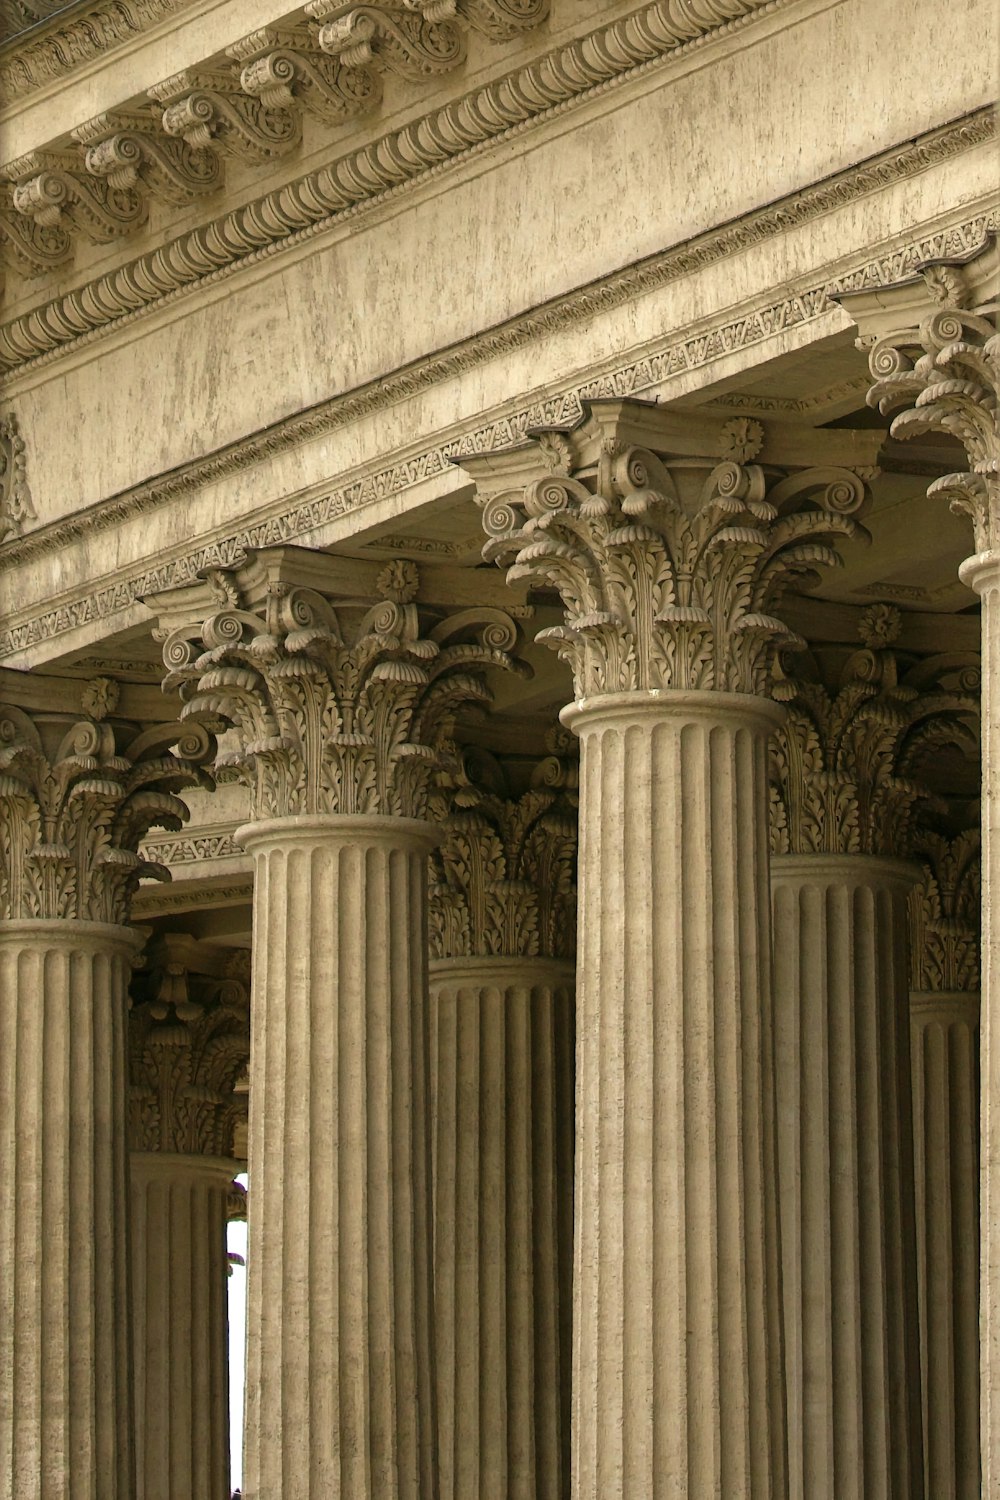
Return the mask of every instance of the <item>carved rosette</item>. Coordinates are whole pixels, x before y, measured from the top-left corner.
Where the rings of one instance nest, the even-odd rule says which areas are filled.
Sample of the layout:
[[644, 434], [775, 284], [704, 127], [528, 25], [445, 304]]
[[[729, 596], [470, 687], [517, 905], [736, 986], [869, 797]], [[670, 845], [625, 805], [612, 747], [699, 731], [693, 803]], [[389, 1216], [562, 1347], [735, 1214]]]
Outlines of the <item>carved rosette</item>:
[[974, 756], [978, 750], [978, 659], [932, 658], [906, 668], [890, 647], [900, 628], [900, 612], [890, 605], [876, 605], [865, 611], [859, 624], [865, 647], [848, 657], [832, 690], [820, 681], [790, 680], [781, 684], [781, 696], [790, 696], [785, 724], [772, 736], [770, 761], [771, 845], [774, 854], [864, 854], [907, 858], [911, 851], [917, 813], [935, 802], [920, 774], [938, 749], [948, 745]]
[[951, 839], [940, 833], [926, 832], [919, 837], [915, 850], [922, 865], [922, 880], [910, 896], [911, 973], [913, 990], [925, 993], [961, 992], [978, 993], [980, 985], [979, 940], [981, 917], [981, 837], [978, 829], [965, 830]]
[[117, 683], [100, 678], [84, 692], [84, 714], [26, 712], [12, 705], [0, 706], [0, 915], [9, 918], [61, 918], [126, 923], [132, 893], [141, 878], [169, 879], [168, 871], [139, 857], [138, 846], [151, 827], [180, 829], [189, 812], [176, 793], [191, 784], [212, 785], [200, 764], [210, 750], [208, 736], [196, 726], [160, 725], [147, 729], [111, 716], [117, 703]]
[[850, 470], [828, 467], [789, 474], [748, 461], [760, 446], [760, 434], [720, 428], [719, 442], [740, 458], [681, 460], [604, 436], [595, 443], [592, 418], [577, 431], [539, 430], [534, 435], [540, 477], [484, 499], [485, 558], [508, 563], [508, 578], [560, 593], [566, 622], [539, 634], [573, 669], [577, 698], [625, 691], [674, 689], [767, 693], [774, 647], [802, 644], [773, 613], [787, 587], [839, 562], [830, 540], [855, 535], [866, 494], [864, 482]]
[[249, 987], [241, 973], [239, 957], [217, 974], [198, 973], [198, 945], [183, 935], [168, 934], [152, 948], [146, 968], [135, 976], [129, 1028], [130, 1104], [130, 1142], [132, 1150], [229, 1157], [234, 1155], [234, 1132], [247, 1113], [247, 1095], [235, 1088], [249, 1061], [250, 1017]]
[[[429, 899], [431, 958], [500, 957], [540, 957], [571, 961], [575, 957], [578, 770], [573, 754], [575, 739], [559, 730], [553, 739], [553, 754], [536, 766], [530, 789], [516, 800], [503, 795], [503, 774], [494, 763], [493, 788], [463, 776], [456, 787], [437, 798], [445, 837], [432, 854]], [[472, 769], [467, 755], [465, 769]]]
[[257, 610], [240, 607], [241, 569], [218, 575], [229, 604], [196, 627], [184, 626], [169, 633], [163, 649], [168, 672], [163, 689], [179, 688], [184, 702], [180, 717], [223, 735], [215, 766], [250, 785], [255, 819], [329, 813], [423, 817], [432, 778], [444, 763], [456, 714], [465, 707], [489, 703], [484, 669], [527, 671], [510, 654], [517, 640], [517, 628], [506, 613], [492, 608], [466, 609], [442, 619], [424, 621], [415, 602], [419, 576], [413, 563], [388, 564], [381, 577], [383, 597], [377, 603], [333, 603], [314, 589], [274, 582]]

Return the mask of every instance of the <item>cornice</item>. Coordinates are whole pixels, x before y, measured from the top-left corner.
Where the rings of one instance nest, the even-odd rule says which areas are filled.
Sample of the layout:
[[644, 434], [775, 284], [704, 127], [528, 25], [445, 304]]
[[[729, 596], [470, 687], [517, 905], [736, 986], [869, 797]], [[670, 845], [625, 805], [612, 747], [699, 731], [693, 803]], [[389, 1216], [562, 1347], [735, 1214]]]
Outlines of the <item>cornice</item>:
[[12, 35], [0, 52], [0, 95], [7, 106], [54, 82], [60, 81], [164, 21], [196, 4], [198, 0], [101, 0], [90, 6], [74, 6], [70, 15], [55, 14], [28, 34]]
[[[334, 488], [312, 499], [284, 499], [249, 525], [207, 536], [197, 548], [163, 553], [153, 569], [142, 564], [81, 596], [67, 596], [41, 613], [11, 617], [0, 635], [0, 660], [122, 610], [145, 597], [191, 582], [204, 567], [230, 567], [248, 551], [311, 537], [325, 525], [451, 469], [453, 458], [496, 451], [523, 440], [530, 427], [573, 425], [588, 400], [640, 394], [681, 373], [702, 368], [731, 353], [763, 343], [781, 331], [817, 320], [831, 310], [830, 294], [845, 288], [887, 285], [924, 260], [960, 252], [981, 242], [990, 227], [1000, 223], [1000, 209], [940, 230], [848, 268], [840, 277], [799, 289], [714, 325], [679, 330], [659, 348], [549, 397], [496, 416], [455, 437], [378, 468], [349, 474]], [[578, 321], [582, 321], [787, 227], [796, 202], [817, 189], [753, 216], [768, 227], [746, 237], [734, 225], [560, 298], [534, 312], [310, 410], [39, 531], [0, 547], [0, 558], [9, 564], [26, 562], [125, 521], [149, 509], [270, 458]], [[867, 182], [870, 165], [858, 169]]]
[[[67, 517], [3, 543], [0, 554], [10, 565], [22, 564], [93, 532], [117, 527], [136, 514], [331, 433], [346, 425], [545, 336], [592, 318], [845, 205], [994, 137], [996, 126], [993, 110], [979, 110], [744, 216], [541, 304], [538, 308], [311, 407]], [[898, 252], [801, 293], [803, 309], [829, 305], [828, 293], [886, 283], [932, 252], [930, 245], [978, 242], [996, 216], [978, 216], [958, 228], [919, 241]], [[716, 330], [718, 340], [738, 348], [740, 320], [736, 319]], [[691, 356], [716, 342], [710, 333], [691, 339]], [[776, 317], [779, 307], [791, 315], [796, 298], [790, 296], [766, 310]], [[808, 414], [808, 402], [780, 403], [798, 414]], [[725, 397], [717, 405], [734, 409], [743, 404], [739, 397]], [[856, 390], [862, 398], [868, 383], [859, 377]], [[424, 470], [413, 473], [410, 484], [428, 476]]]
[[[352, 217], [599, 93], [717, 40], [736, 35], [764, 16], [798, 5], [798, 0], [692, 0], [681, 17], [670, 0], [657, 2], [554, 51], [239, 208], [0, 326], [0, 369], [19, 370], [167, 303], [182, 293], [206, 285], [332, 229]], [[215, 187], [221, 169], [210, 131], [195, 149], [196, 134], [157, 133], [152, 121], [123, 126], [108, 115], [73, 132], [85, 146], [88, 203], [96, 180], [118, 181], [116, 141], [124, 140], [135, 164], [126, 195], [151, 193], [195, 195]], [[54, 221], [44, 186], [54, 175], [22, 161], [14, 167], [34, 173], [26, 187], [15, 190], [8, 218], [12, 254], [35, 256], [41, 269], [71, 251], [67, 231]], [[269, 86], [264, 101], [285, 112], [298, 110], [297, 96], [286, 87], [280, 99]], [[142, 217], [130, 202], [120, 206], [120, 233], [127, 233]], [[458, 9], [472, 15], [486, 0], [463, 0]], [[531, 7], [534, 25], [546, 8], [540, 1]], [[324, 7], [325, 0], [310, 0], [309, 11]], [[241, 90], [255, 61], [241, 73]], [[170, 151], [169, 173], [162, 158]]]
[[[548, 0], [375, 0], [354, 10], [334, 0], [306, 0], [305, 4], [241, 36], [166, 78], [129, 78], [127, 98], [112, 97], [94, 118], [61, 120], [57, 133], [46, 141], [20, 141], [17, 155], [0, 169], [0, 251], [21, 274], [38, 278], [67, 265], [80, 238], [99, 245], [136, 233], [145, 226], [151, 200], [182, 208], [202, 197], [216, 198], [232, 158], [260, 166], [295, 150], [301, 142], [305, 115], [314, 115], [327, 126], [370, 115], [382, 105], [385, 74], [397, 74], [429, 90], [435, 76], [458, 68], [467, 58], [467, 32], [478, 32], [493, 42], [506, 42], [537, 27], [548, 17]], [[252, 212], [235, 216], [255, 248], [262, 244]], [[765, 0], [722, 0], [724, 14], [742, 14]], [[204, 248], [211, 249], [214, 225], [209, 227]], [[322, 174], [313, 173], [302, 183], [322, 182]], [[259, 204], [267, 222], [266, 196]]]

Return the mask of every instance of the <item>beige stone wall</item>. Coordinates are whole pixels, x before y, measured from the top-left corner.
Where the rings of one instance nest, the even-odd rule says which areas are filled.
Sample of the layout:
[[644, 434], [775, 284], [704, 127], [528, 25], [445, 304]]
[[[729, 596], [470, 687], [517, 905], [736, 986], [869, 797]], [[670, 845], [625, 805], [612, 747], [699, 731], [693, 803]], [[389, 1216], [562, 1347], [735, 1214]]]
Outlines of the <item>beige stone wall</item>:
[[[900, 7], [891, 0], [846, 0], [842, 4], [791, 3], [755, 17], [737, 32], [653, 65], [483, 150], [235, 277], [220, 279], [12, 381], [10, 395], [31, 450], [39, 519], [50, 520], [492, 326], [595, 278], [729, 221], [988, 103], [992, 93], [994, 7], [985, 0], [958, 6], [949, 16], [948, 68], [927, 68], [939, 42], [939, 9], [928, 2]], [[863, 204], [853, 226], [821, 225], [819, 250], [773, 237], [761, 265], [744, 280], [727, 268], [723, 293], [732, 301], [849, 251], [935, 214], [934, 201], [893, 206], [884, 228]], [[656, 309], [658, 326], [679, 326], [699, 306], [708, 314], [720, 306], [719, 289], [694, 285], [678, 305]], [[993, 185], [984, 171], [949, 174], [948, 205], [986, 193]], [[588, 339], [588, 361], [611, 354], [615, 334]], [[207, 219], [206, 203], [173, 215], [173, 228]], [[506, 369], [504, 394], [525, 389], [518, 371]], [[350, 446], [340, 441], [334, 471], [350, 459]], [[879, 62], [891, 50], [894, 69], [886, 78]], [[77, 444], [54, 441], [67, 430], [81, 435]]]

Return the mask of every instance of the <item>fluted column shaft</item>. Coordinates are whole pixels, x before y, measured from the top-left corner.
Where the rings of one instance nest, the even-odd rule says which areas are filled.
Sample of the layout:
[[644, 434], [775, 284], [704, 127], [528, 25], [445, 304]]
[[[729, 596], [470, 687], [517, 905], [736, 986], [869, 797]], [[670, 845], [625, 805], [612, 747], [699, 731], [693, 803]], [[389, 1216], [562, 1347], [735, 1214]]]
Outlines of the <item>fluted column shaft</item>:
[[907, 897], [920, 872], [905, 862], [866, 855], [779, 855], [772, 860], [778, 1128], [792, 1496], [808, 1500], [836, 1500], [851, 1494], [870, 1500], [915, 1500], [922, 1492], [921, 1478], [914, 1211], [908, 1025]]
[[139, 940], [125, 928], [97, 921], [6, 920], [0, 927], [0, 1494], [7, 1500], [127, 1500], [133, 1495], [127, 1247], [125, 1032], [130, 961]]
[[394, 817], [304, 815], [250, 825], [237, 834], [255, 857], [249, 1153], [250, 1197], [245, 1468], [247, 1500], [433, 1500], [433, 1406], [430, 1311], [426, 854], [432, 840], [426, 824]]
[[983, 1495], [991, 1494], [1000, 1484], [1000, 546], [969, 557], [960, 570], [963, 580], [981, 595], [982, 681], [982, 852], [981, 1027], [982, 1073], [980, 1100], [981, 1188], [981, 1398]]
[[978, 1232], [979, 1226], [978, 1144], [979, 994], [957, 992], [913, 993], [910, 1006], [912, 1059], [918, 1274], [925, 1451], [925, 1494], [935, 1500], [977, 1500], [980, 1495], [979, 1406]]
[[773, 1500], [785, 1494], [774, 1138], [765, 744], [779, 711], [747, 694], [669, 691], [592, 698], [563, 712], [581, 742], [573, 1408], [574, 1500], [699, 1500], [712, 1496]]
[[568, 1490], [573, 1141], [573, 967], [552, 959], [484, 957], [434, 961], [431, 966], [432, 1114], [434, 1121], [435, 1276], [441, 1500], [559, 1500]]
[[229, 1500], [230, 1480], [226, 1214], [228, 1193], [239, 1164], [233, 1160], [159, 1152], [130, 1152], [132, 1248], [132, 1296], [135, 1363], [137, 1500]]

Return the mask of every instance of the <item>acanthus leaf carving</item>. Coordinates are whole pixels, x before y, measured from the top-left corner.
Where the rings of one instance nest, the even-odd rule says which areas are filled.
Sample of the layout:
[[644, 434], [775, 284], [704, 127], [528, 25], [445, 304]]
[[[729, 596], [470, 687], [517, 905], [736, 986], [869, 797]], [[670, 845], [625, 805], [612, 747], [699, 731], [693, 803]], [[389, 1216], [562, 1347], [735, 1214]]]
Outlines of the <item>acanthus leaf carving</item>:
[[785, 722], [771, 739], [771, 850], [778, 854], [861, 854], [909, 858], [922, 815], [937, 808], [937, 800], [923, 777], [935, 755], [945, 744], [972, 758], [978, 753], [978, 658], [952, 655], [908, 662], [893, 649], [901, 623], [897, 607], [878, 603], [863, 611], [859, 625], [864, 647], [851, 654], [829, 687], [815, 658], [794, 678], [782, 679], [779, 695], [788, 703]]
[[[633, 690], [690, 689], [768, 693], [775, 647], [801, 644], [773, 612], [791, 581], [810, 581], [818, 568], [840, 565], [831, 540], [856, 535], [868, 494], [863, 482], [847, 469], [806, 470], [788, 475], [755, 464], [672, 456], [667, 435], [659, 454], [605, 433], [595, 405], [573, 433], [530, 433], [538, 452], [538, 477], [481, 497], [483, 526], [488, 536], [483, 557], [507, 564], [507, 577], [560, 593], [566, 623], [543, 631], [537, 638], [554, 647], [573, 670], [577, 698]], [[570, 447], [552, 471], [555, 439]], [[622, 409], [641, 411], [642, 403], [622, 402]], [[462, 461], [476, 475], [476, 461]]]
[[34, 151], [4, 166], [4, 175], [13, 183], [12, 204], [17, 213], [41, 228], [57, 228], [72, 235], [79, 234], [96, 243], [107, 243], [129, 232], [144, 220], [146, 207], [143, 195], [132, 186], [115, 186], [108, 180], [94, 177], [86, 171], [79, 156], [67, 151]]
[[440, 0], [421, 0], [404, 5], [368, 4], [344, 6], [341, 0], [309, 0], [305, 8], [307, 14], [321, 23], [318, 34], [319, 48], [351, 67], [381, 66], [404, 77], [417, 79], [453, 68], [462, 61], [465, 52], [463, 35], [451, 18], [456, 13], [454, 4], [442, 4]]
[[9, 184], [0, 184], [0, 249], [7, 264], [27, 277], [35, 277], [65, 262], [72, 254], [72, 240], [62, 224], [42, 223], [19, 212], [14, 202], [14, 191]]
[[393, 564], [382, 576], [389, 596], [373, 602], [332, 601], [317, 590], [265, 574], [281, 570], [283, 551], [274, 548], [225, 573], [242, 595], [257, 590], [255, 607], [226, 607], [202, 620], [174, 628], [164, 640], [165, 691], [181, 691], [181, 717], [218, 736], [217, 771], [231, 773], [250, 787], [254, 816], [273, 817], [331, 812], [423, 817], [431, 778], [441, 762], [455, 717], [462, 710], [489, 703], [486, 669], [528, 672], [513, 656], [518, 630], [508, 615], [492, 608], [468, 609], [442, 619], [429, 619], [399, 586]]
[[297, 112], [289, 108], [287, 102], [257, 98], [242, 90], [237, 79], [228, 73], [186, 70], [149, 90], [150, 97], [164, 106], [162, 125], [168, 136], [181, 138], [194, 150], [215, 147], [227, 154], [243, 159], [265, 160], [282, 155], [297, 144], [301, 136], [301, 123]]
[[910, 894], [911, 971], [913, 990], [926, 993], [957, 992], [976, 993], [980, 987], [979, 937], [981, 922], [981, 841], [979, 829], [968, 829], [951, 838], [937, 831], [922, 831], [913, 850], [921, 860], [922, 881]]
[[239, 1085], [248, 1065], [250, 1045], [250, 1000], [247, 979], [203, 951], [204, 947], [185, 934], [167, 933], [149, 945], [144, 968], [134, 976], [129, 1024], [130, 1108], [130, 1142], [132, 1150], [172, 1152], [187, 1155], [233, 1156], [234, 1133], [246, 1115], [247, 1097]]
[[252, 33], [228, 49], [228, 55], [241, 64], [240, 85], [243, 91], [270, 109], [303, 108], [327, 123], [338, 123], [377, 105], [381, 98], [381, 81], [376, 70], [368, 66], [349, 66], [340, 58], [331, 56], [322, 51], [313, 32], [303, 27], [267, 27]]
[[148, 730], [98, 711], [96, 715], [50, 713], [30, 715], [12, 704], [0, 705], [0, 913], [8, 918], [60, 918], [125, 923], [135, 886], [143, 878], [170, 879], [167, 870], [138, 856], [138, 845], [151, 827], [180, 828], [189, 812], [176, 793], [191, 784], [211, 784], [201, 765], [209, 751], [208, 736], [196, 728], [164, 724]]
[[878, 338], [869, 352], [869, 367], [874, 382], [866, 399], [885, 413], [895, 412], [889, 429], [893, 437], [903, 439], [936, 432], [957, 439], [966, 452], [968, 468], [936, 479], [927, 490], [972, 520], [977, 553], [1000, 548], [1000, 338], [996, 301], [971, 309], [961, 305], [941, 305], [942, 298], [958, 294], [960, 303], [967, 301], [958, 267], [930, 267], [931, 291], [938, 305], [916, 328], [897, 330]]
[[436, 958], [540, 956], [571, 961], [575, 955], [578, 773], [574, 750], [565, 731], [557, 730], [552, 754], [535, 768], [530, 789], [517, 798], [510, 796], [500, 767], [494, 762], [486, 776], [471, 751], [458, 758], [459, 772], [449, 787], [438, 789], [433, 803], [442, 829], [442, 840], [432, 854], [429, 905], [431, 955]]
[[193, 147], [184, 140], [171, 138], [161, 130], [158, 122], [150, 116], [137, 113], [105, 113], [73, 130], [72, 135], [85, 149], [86, 171], [97, 178], [105, 179], [116, 190], [135, 190], [176, 206], [184, 206], [196, 196], [214, 191], [222, 182], [220, 160], [215, 152], [203, 146]]

